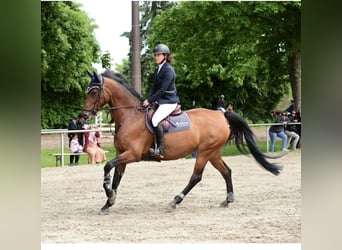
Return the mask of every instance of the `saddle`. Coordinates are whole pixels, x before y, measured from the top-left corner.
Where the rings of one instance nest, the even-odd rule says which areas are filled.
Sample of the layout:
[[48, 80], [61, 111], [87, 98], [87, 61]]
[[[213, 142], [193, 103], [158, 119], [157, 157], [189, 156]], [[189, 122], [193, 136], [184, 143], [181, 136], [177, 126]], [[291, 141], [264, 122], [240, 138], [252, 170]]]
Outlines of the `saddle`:
[[[181, 105], [179, 104], [178, 103], [174, 111], [168, 116], [163, 120], [161, 121], [162, 127], [165, 133], [170, 132], [181, 131], [186, 130], [190, 128], [190, 120], [187, 114], [181, 110]], [[152, 124], [152, 118], [154, 114], [158, 107], [158, 104], [154, 104], [146, 113], [146, 126], [151, 133], [155, 133], [154, 132]]]

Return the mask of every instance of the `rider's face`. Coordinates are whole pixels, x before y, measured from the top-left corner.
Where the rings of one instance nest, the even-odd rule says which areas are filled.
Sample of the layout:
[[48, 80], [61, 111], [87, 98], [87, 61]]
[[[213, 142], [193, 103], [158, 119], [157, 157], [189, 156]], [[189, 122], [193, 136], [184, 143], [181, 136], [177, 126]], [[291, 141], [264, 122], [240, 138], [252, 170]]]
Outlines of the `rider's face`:
[[160, 53], [154, 55], [156, 63], [158, 64], [162, 63], [162, 62], [164, 59], [164, 54]]

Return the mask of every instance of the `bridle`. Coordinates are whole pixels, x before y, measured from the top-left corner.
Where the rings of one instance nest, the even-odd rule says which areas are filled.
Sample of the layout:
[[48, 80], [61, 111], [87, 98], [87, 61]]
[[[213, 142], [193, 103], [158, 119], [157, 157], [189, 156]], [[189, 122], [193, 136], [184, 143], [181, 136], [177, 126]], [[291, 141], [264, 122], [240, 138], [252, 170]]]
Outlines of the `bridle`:
[[126, 109], [135, 109], [140, 111], [144, 111], [147, 109], [140, 104], [139, 105], [121, 106], [114, 106], [99, 108], [99, 104], [101, 96], [104, 94], [103, 87], [104, 80], [102, 76], [101, 75], [97, 75], [96, 81], [95, 83], [93, 78], [92, 81], [89, 85], [87, 89], [87, 94], [89, 94], [94, 88], [98, 89], [96, 96], [96, 100], [94, 104], [93, 108], [89, 109], [83, 109], [83, 111], [87, 111], [94, 115], [95, 116], [99, 110], [105, 110], [109, 111], [111, 110]]

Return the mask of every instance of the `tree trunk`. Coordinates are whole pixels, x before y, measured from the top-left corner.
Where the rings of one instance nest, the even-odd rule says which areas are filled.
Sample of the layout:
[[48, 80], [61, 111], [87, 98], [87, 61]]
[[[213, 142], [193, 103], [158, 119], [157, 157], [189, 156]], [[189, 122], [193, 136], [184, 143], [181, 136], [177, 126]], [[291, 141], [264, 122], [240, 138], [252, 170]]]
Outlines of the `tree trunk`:
[[294, 103], [294, 109], [297, 111], [301, 111], [301, 54], [299, 50], [296, 51], [290, 55], [288, 61], [289, 71], [290, 81], [292, 92]]
[[141, 71], [140, 50], [140, 30], [139, 9], [139, 1], [132, 1], [132, 33], [133, 37], [132, 42], [132, 77], [133, 87], [136, 91], [137, 93], [141, 94]]

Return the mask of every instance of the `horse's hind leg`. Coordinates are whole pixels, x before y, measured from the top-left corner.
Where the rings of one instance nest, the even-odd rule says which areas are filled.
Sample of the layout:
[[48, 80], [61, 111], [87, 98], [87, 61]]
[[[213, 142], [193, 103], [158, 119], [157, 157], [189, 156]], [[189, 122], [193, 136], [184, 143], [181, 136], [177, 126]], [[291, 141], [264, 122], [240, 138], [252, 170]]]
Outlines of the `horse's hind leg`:
[[210, 160], [211, 164], [220, 172], [224, 179], [226, 183], [227, 196], [225, 200], [220, 205], [225, 207], [229, 205], [227, 204], [234, 202], [234, 197], [232, 180], [231, 176], [232, 172], [230, 168], [228, 166], [223, 160], [221, 156], [218, 156], [213, 159]]
[[176, 207], [176, 205], [180, 204], [184, 198], [190, 191], [195, 185], [201, 181], [204, 168], [207, 162], [207, 160], [203, 160], [199, 159], [202, 157], [198, 157], [196, 160], [196, 161], [192, 176], [191, 177], [188, 184], [187, 185], [182, 191], [182, 192], [175, 196], [174, 200], [169, 204], [170, 207], [175, 209]]

